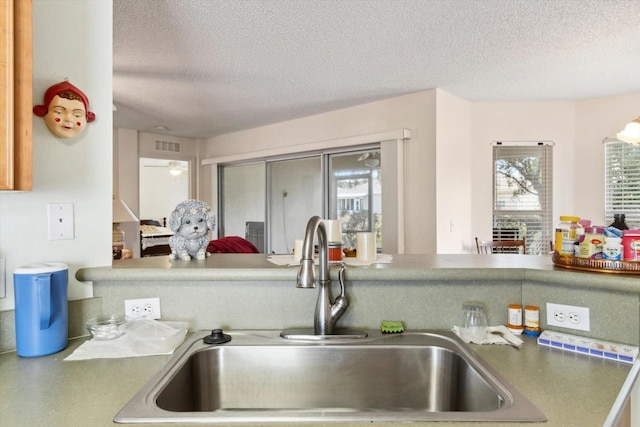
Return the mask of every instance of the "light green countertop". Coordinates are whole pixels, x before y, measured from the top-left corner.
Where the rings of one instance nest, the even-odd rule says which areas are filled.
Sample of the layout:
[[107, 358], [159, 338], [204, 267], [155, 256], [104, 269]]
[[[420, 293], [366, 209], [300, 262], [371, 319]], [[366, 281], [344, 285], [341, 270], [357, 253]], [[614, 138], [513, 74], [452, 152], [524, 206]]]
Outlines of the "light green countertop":
[[[121, 408], [165, 363], [170, 356], [158, 356], [117, 359], [102, 359], [68, 362], [62, 360], [83, 342], [83, 338], [70, 341], [68, 348], [57, 354], [38, 358], [20, 358], [14, 353], [0, 354], [0, 424], [7, 427], [22, 426], [98, 427], [115, 425], [111, 419]], [[630, 364], [589, 357], [538, 346], [534, 338], [524, 337], [525, 345], [520, 349], [500, 345], [469, 346], [547, 415], [547, 423], [528, 423], [525, 425], [556, 426], [602, 426], [631, 368]], [[415, 423], [419, 425], [468, 426], [470, 423]], [[405, 426], [401, 423], [379, 423], [380, 426]], [[326, 426], [348, 425], [359, 426], [364, 424], [331, 423]], [[492, 423], [497, 426], [513, 425], [513, 423]], [[316, 423], [312, 426], [325, 425]]]
[[[552, 283], [560, 285], [573, 285], [635, 293], [640, 292], [640, 274], [599, 273], [580, 271], [554, 266], [550, 256], [537, 256], [504, 254], [490, 255], [469, 254], [447, 255], [424, 255], [394, 254], [392, 262], [375, 264], [368, 266], [347, 266], [346, 280], [379, 281], [417, 281], [490, 280], [529, 280], [541, 283]], [[112, 266], [85, 268], [77, 270], [76, 278], [81, 281], [108, 281], [217, 280], [235, 281], [295, 280], [298, 268], [279, 266], [269, 261], [266, 254], [215, 254], [202, 261], [169, 260], [166, 256], [121, 260]], [[337, 272], [334, 268], [331, 272], [332, 279], [337, 279]]]

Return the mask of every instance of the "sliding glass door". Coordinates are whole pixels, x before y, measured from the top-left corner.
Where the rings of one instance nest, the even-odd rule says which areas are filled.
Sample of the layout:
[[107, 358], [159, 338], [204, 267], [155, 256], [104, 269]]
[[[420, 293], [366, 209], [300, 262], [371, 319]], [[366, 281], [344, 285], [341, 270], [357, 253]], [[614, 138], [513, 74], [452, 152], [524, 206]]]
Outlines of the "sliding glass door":
[[303, 238], [307, 222], [314, 214], [329, 219], [341, 219], [343, 235], [343, 246], [351, 248], [356, 246], [356, 233], [360, 231], [372, 231], [376, 233], [377, 248], [382, 248], [382, 193], [381, 154], [379, 146], [370, 146], [365, 149], [320, 153], [288, 158], [268, 159], [260, 163], [222, 166], [220, 170], [220, 236], [238, 235], [246, 238], [254, 243], [261, 252], [277, 254], [292, 253], [295, 240]]
[[265, 173], [265, 162], [251, 164], [231, 165], [222, 168], [220, 179], [221, 190], [220, 195], [220, 223], [218, 224], [219, 236], [239, 236], [251, 241], [262, 253], [264, 251], [265, 193], [266, 186]]
[[375, 232], [377, 247], [381, 248], [382, 205], [381, 201], [382, 194], [380, 160], [380, 149], [373, 149], [362, 152], [356, 152], [332, 154], [328, 156], [329, 164], [330, 195], [329, 202], [329, 218], [341, 220], [343, 235], [343, 246], [351, 248], [356, 246], [356, 233], [360, 231]]
[[281, 254], [292, 253], [294, 241], [303, 238], [308, 219], [315, 215], [323, 216], [323, 193], [321, 159], [320, 154], [315, 156], [295, 159], [273, 161], [268, 163], [268, 196], [269, 226], [268, 231], [271, 253], [277, 253]]

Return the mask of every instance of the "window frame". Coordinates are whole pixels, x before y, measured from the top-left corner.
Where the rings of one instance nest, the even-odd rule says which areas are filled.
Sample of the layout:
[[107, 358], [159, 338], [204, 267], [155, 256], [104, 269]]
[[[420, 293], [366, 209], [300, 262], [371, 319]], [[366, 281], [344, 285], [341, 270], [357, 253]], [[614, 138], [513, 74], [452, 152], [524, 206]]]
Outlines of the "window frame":
[[[553, 224], [553, 149], [554, 143], [550, 141], [520, 141], [514, 142], [494, 141], [492, 147], [492, 240], [508, 240], [526, 238], [527, 249], [526, 253], [531, 255], [548, 253], [549, 244], [552, 240]], [[539, 146], [539, 159], [545, 163], [539, 167], [542, 174], [540, 182], [540, 191], [544, 191], [542, 199], [538, 196], [539, 207], [535, 209], [523, 209], [517, 207], [513, 209], [504, 209], [499, 207], [500, 202], [498, 193], [499, 183], [497, 164], [498, 160], [509, 158], [518, 158], [519, 153], [524, 157], [529, 157], [532, 150], [536, 151]], [[520, 229], [504, 229], [497, 226], [502, 218], [519, 218], [521, 223]], [[529, 231], [526, 227], [523, 231], [521, 226], [527, 224], [526, 217], [540, 217], [539, 231], [534, 227]]]
[[614, 214], [625, 214], [625, 220], [630, 228], [640, 228], [640, 147], [620, 140], [616, 138], [605, 138], [603, 142], [604, 158], [604, 217], [612, 222]]

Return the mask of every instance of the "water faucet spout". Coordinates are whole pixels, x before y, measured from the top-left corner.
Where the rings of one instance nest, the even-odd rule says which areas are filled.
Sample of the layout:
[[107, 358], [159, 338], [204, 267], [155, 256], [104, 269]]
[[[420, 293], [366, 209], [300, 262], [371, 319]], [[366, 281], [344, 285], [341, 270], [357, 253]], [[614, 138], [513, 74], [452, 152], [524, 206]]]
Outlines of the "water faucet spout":
[[328, 280], [327, 243], [327, 235], [325, 225], [319, 216], [314, 216], [308, 222], [305, 232], [302, 249], [300, 265], [298, 272], [296, 286], [300, 288], [315, 288], [314, 253], [314, 237], [317, 232], [319, 244], [319, 281]]
[[314, 216], [309, 220], [306, 228], [296, 286], [300, 288], [316, 288], [315, 272], [313, 256], [314, 238], [317, 233], [319, 248], [319, 257], [318, 278], [319, 292], [314, 315], [314, 334], [319, 335], [328, 335], [333, 333], [337, 321], [347, 309], [349, 304], [345, 294], [344, 285], [344, 265], [340, 271], [340, 277], [341, 292], [334, 302], [331, 301], [331, 281], [329, 275], [329, 271], [327, 251], [328, 247], [326, 227], [319, 216]]

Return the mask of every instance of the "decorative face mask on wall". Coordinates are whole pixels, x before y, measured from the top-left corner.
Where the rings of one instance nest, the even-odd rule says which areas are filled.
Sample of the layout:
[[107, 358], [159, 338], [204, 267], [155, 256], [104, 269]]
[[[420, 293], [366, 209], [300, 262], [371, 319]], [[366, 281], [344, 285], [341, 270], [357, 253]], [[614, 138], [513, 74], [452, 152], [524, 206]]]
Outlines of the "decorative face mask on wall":
[[95, 120], [95, 114], [88, 109], [89, 103], [88, 99], [82, 91], [67, 81], [64, 81], [48, 88], [44, 96], [44, 101], [43, 105], [36, 105], [33, 109], [34, 114], [45, 119], [46, 125], [53, 134], [61, 138], [71, 138], [80, 135], [84, 130], [87, 124]]

